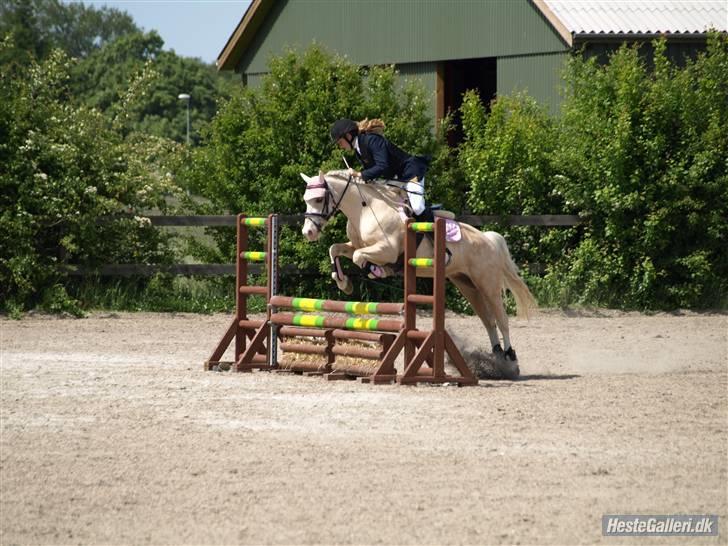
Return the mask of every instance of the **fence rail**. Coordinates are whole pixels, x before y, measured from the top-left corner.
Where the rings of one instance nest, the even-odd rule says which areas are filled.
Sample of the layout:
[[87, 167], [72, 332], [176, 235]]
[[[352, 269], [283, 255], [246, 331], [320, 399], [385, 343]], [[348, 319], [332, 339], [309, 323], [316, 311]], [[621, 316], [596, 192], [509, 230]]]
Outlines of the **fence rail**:
[[[152, 276], [158, 273], [165, 273], [175, 275], [218, 276], [235, 275], [235, 266], [231, 264], [106, 264], [97, 269], [92, 269], [69, 264], [69, 275], [74, 276], [90, 276], [94, 275], [126, 277], [137, 276]], [[510, 226], [537, 226], [550, 227], [579, 225], [582, 221], [578, 215], [507, 215], [503, 216], [491, 215], [480, 216], [472, 215], [457, 216], [457, 220], [478, 227], [495, 223]], [[237, 215], [226, 215], [174, 216], [151, 215], [146, 216], [155, 227], [235, 227]], [[294, 225], [303, 223], [304, 214], [297, 215], [279, 215], [279, 225]], [[280, 267], [281, 272], [290, 274], [295, 273], [306, 275], [320, 275], [320, 271], [310, 270], [301, 270], [295, 266], [287, 265]], [[262, 264], [249, 264], [248, 271], [253, 274], [263, 273]]]
[[[494, 223], [498, 223], [511, 226], [573, 226], [581, 223], [581, 218], [576, 215], [507, 215], [503, 216], [493, 215], [478, 216], [474, 215], [463, 215], [456, 219], [476, 227]], [[147, 216], [154, 226], [167, 227], [212, 227], [235, 226], [236, 216], [232, 215], [210, 215], [206, 216]], [[293, 225], [304, 222], [304, 214], [297, 215], [279, 215], [279, 225]]]

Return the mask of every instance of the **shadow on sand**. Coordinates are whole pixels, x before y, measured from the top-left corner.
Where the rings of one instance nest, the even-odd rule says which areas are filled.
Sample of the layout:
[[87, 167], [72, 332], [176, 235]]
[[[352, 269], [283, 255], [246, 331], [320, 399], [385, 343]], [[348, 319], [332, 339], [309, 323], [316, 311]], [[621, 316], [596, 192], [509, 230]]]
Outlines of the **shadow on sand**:
[[524, 387], [528, 387], [528, 383], [534, 381], [555, 381], [576, 379], [582, 377], [577, 374], [531, 374], [529, 375], [520, 375], [517, 379], [512, 380], [496, 377], [483, 377], [479, 378], [480, 382], [478, 386], [482, 388], [492, 388], [513, 387], [517, 386]]
[[520, 382], [536, 380], [567, 380], [574, 379], [582, 377], [577, 374], [531, 374], [529, 375], [522, 375], [515, 381]]

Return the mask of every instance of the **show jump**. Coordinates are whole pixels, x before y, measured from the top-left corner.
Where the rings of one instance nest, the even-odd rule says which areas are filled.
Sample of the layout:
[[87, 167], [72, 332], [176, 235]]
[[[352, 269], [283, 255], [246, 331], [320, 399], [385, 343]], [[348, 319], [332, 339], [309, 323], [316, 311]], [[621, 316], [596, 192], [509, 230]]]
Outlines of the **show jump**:
[[[405, 232], [404, 265], [404, 296], [402, 302], [362, 302], [329, 300], [279, 294], [278, 216], [273, 213], [266, 218], [241, 216], [237, 220], [236, 281], [236, 315], [203, 367], [208, 370], [232, 368], [236, 372], [250, 372], [254, 370], [281, 371], [322, 376], [329, 380], [358, 378], [364, 383], [455, 383], [461, 386], [478, 384], [478, 380], [469, 368], [445, 327], [445, 262], [446, 258], [445, 219], [439, 217], [432, 223], [407, 221]], [[417, 233], [432, 232], [434, 241], [433, 257], [416, 257]], [[255, 320], [248, 317], [248, 298], [254, 295], [264, 297], [266, 304], [266, 318]], [[252, 261], [265, 263], [265, 285], [249, 285], [248, 266]], [[248, 247], [250, 229], [266, 229], [266, 251], [251, 251]], [[426, 269], [433, 280], [433, 293], [417, 294], [416, 283], [418, 272]], [[417, 306], [432, 306], [432, 323], [430, 329], [419, 329], [417, 325]], [[234, 361], [221, 360], [234, 339]], [[445, 370], [445, 354], [455, 372], [449, 375]], [[293, 355], [306, 355], [299, 359]]]

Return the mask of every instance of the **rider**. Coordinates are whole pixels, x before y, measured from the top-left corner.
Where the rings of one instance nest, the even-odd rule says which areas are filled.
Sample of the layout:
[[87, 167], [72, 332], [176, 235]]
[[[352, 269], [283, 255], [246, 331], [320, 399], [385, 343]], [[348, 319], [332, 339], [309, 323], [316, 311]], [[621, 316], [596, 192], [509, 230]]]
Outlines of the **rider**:
[[425, 175], [429, 161], [427, 157], [410, 155], [392, 143], [383, 136], [384, 123], [380, 119], [366, 120], [357, 123], [349, 119], [339, 119], [331, 126], [330, 133], [333, 142], [337, 143], [340, 148], [353, 151], [364, 168], [361, 172], [351, 171], [352, 175], [362, 178], [366, 183], [378, 178], [405, 181], [411, 209], [418, 220], [425, 221], [432, 221], [432, 213], [425, 205], [424, 191]]

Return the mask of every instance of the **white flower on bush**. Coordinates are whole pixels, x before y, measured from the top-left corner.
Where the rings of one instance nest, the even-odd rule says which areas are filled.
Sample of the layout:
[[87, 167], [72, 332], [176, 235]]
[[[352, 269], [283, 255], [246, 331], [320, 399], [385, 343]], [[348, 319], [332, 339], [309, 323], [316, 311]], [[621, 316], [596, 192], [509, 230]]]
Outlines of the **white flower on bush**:
[[94, 186], [89, 186], [85, 188], [84, 193], [87, 195], [95, 195], [97, 192], [97, 188]]
[[134, 220], [138, 223], [139, 227], [147, 227], [151, 226], [151, 222], [150, 218], [141, 216], [134, 216]]
[[154, 189], [151, 185], [147, 184], [137, 191], [137, 198], [142, 199], [153, 193]]

